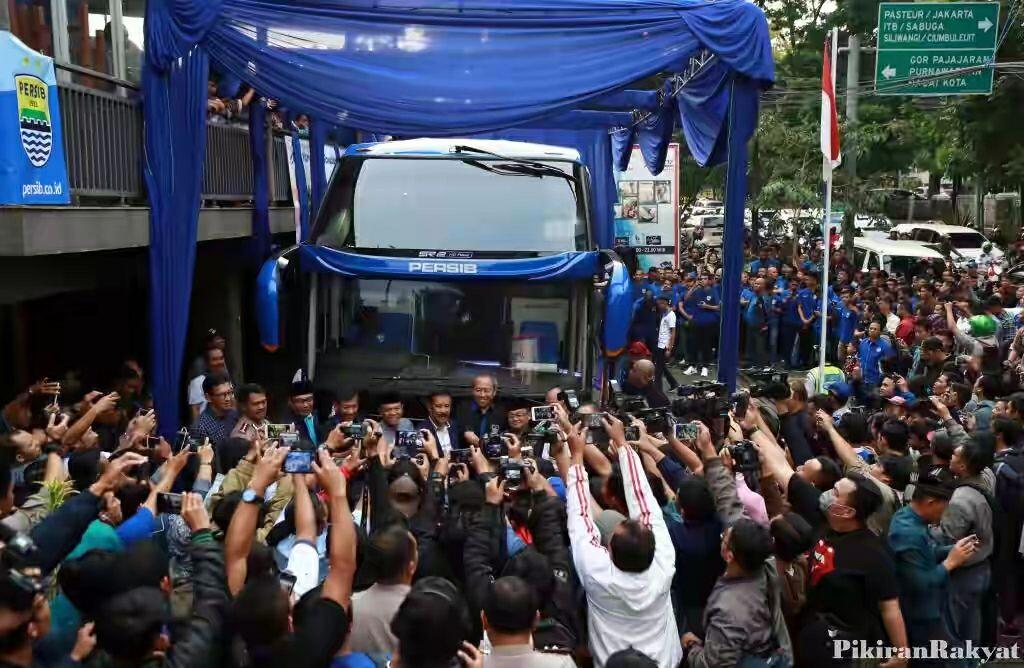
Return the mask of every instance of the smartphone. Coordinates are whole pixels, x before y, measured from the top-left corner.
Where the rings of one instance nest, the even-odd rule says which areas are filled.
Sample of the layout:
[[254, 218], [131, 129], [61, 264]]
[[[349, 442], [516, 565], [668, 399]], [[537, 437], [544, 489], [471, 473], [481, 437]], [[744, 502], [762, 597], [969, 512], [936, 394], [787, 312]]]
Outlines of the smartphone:
[[677, 422], [674, 426], [674, 435], [677, 440], [684, 441], [694, 441], [697, 437], [699, 432], [697, 422], [691, 422], [685, 423]]
[[281, 433], [280, 433], [278, 438], [280, 442], [281, 447], [295, 448], [299, 442], [299, 434], [295, 431], [286, 431]]
[[359, 423], [341, 427], [341, 431], [344, 436], [358, 439], [362, 439], [369, 435], [369, 426], [365, 423]]
[[157, 436], [147, 436], [147, 447], [152, 449], [158, 447], [160, 444], [161, 438]]
[[394, 448], [394, 457], [401, 459], [401, 458], [410, 459], [415, 456], [422, 450], [423, 444], [423, 438], [419, 431], [404, 431], [396, 431], [396, 438]]
[[174, 493], [166, 493], [160, 492], [157, 497], [157, 514], [172, 514], [176, 515], [180, 514], [182, 506], [182, 494]]
[[639, 427], [631, 425], [624, 428], [624, 436], [626, 441], [638, 441], [640, 438], [640, 432]]
[[313, 472], [312, 465], [315, 452], [312, 450], [297, 450], [288, 452], [285, 458], [282, 469], [284, 473], [291, 474], [304, 474]]
[[556, 412], [554, 406], [543, 405], [545, 406], [537, 406], [531, 407], [531, 417], [533, 421], [555, 420], [556, 416]]
[[586, 414], [582, 416], [583, 426], [589, 429], [603, 429], [604, 425], [603, 418], [603, 413], [592, 413], [590, 414]]
[[292, 424], [279, 424], [271, 423], [267, 425], [267, 435], [268, 439], [277, 439], [284, 433], [292, 430]]
[[172, 447], [173, 454], [178, 454], [187, 448], [193, 453], [197, 452], [202, 443], [202, 439], [191, 435], [184, 427], [178, 433], [178, 437]]
[[449, 453], [451, 463], [465, 463], [469, 462], [471, 454], [471, 450], [467, 448], [465, 449], [451, 449]]
[[297, 580], [297, 576], [287, 571], [283, 571], [279, 573], [279, 580], [282, 588], [289, 597], [293, 592]]

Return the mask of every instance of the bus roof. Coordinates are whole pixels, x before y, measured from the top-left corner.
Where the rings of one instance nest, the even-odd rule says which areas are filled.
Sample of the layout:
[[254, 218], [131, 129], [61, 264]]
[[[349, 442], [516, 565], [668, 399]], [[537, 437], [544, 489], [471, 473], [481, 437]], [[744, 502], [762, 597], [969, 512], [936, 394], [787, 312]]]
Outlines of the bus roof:
[[350, 145], [345, 151], [345, 155], [400, 156], [410, 156], [431, 157], [456, 155], [455, 146], [468, 146], [510, 158], [534, 160], [560, 160], [580, 162], [580, 155], [577, 150], [563, 147], [514, 141], [449, 138], [420, 138], [408, 140]]

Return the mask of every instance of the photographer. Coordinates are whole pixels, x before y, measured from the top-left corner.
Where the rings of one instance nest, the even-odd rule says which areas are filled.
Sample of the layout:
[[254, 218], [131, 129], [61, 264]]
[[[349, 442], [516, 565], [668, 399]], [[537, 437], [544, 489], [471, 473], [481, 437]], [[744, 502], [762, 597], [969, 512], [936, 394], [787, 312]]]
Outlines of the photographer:
[[621, 468], [629, 473], [629, 483], [624, 486], [630, 519], [601, 531], [590, 516], [592, 500], [589, 489], [589, 477], [582, 463], [587, 429], [575, 430], [568, 435], [572, 462], [567, 479], [568, 497], [568, 527], [574, 563], [588, 601], [591, 653], [598, 665], [603, 665], [611, 654], [620, 649], [636, 648], [658, 661], [659, 665], [677, 665], [682, 657], [671, 601], [670, 588], [675, 569], [671, 539], [646, 476], [641, 475], [642, 461], [626, 442], [622, 422], [610, 416], [603, 420]]
[[721, 538], [721, 553], [726, 565], [725, 572], [718, 580], [708, 599], [704, 619], [704, 640], [691, 633], [684, 634], [682, 641], [687, 650], [686, 664], [692, 668], [734, 666], [753, 656], [764, 662], [778, 654], [784, 662], [791, 662], [793, 654], [789, 636], [781, 611], [777, 573], [772, 557], [773, 545], [768, 529], [745, 516], [742, 503], [736, 493], [735, 479], [715, 452], [708, 430], [700, 424], [697, 443], [704, 462], [704, 473], [714, 497], [717, 510], [725, 528]]
[[664, 407], [671, 404], [659, 385], [655, 381], [655, 364], [649, 360], [640, 359], [634, 361], [629, 368], [626, 378], [621, 385], [622, 391], [625, 395], [635, 397], [643, 397], [646, 401], [648, 406], [652, 408]]

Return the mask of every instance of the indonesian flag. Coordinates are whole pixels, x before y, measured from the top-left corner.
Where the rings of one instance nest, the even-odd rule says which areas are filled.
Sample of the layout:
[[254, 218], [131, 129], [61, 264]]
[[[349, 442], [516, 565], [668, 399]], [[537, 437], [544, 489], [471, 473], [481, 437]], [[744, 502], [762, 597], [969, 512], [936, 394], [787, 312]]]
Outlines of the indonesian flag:
[[822, 97], [820, 135], [821, 148], [824, 158], [824, 168], [830, 171], [839, 165], [841, 160], [839, 130], [835, 97], [835, 83], [833, 75], [831, 57], [831, 45], [827, 40], [825, 44], [822, 78]]

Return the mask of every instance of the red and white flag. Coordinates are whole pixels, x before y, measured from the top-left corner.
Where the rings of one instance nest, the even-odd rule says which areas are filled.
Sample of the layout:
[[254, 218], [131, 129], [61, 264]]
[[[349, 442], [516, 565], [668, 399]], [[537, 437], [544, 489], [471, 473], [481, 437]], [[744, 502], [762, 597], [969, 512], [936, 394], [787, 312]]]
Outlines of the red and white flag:
[[827, 171], [833, 169], [841, 163], [841, 159], [839, 129], [835, 96], [835, 82], [833, 73], [832, 46], [827, 40], [825, 44], [822, 78], [822, 100], [820, 134], [821, 148], [824, 158], [824, 166]]

